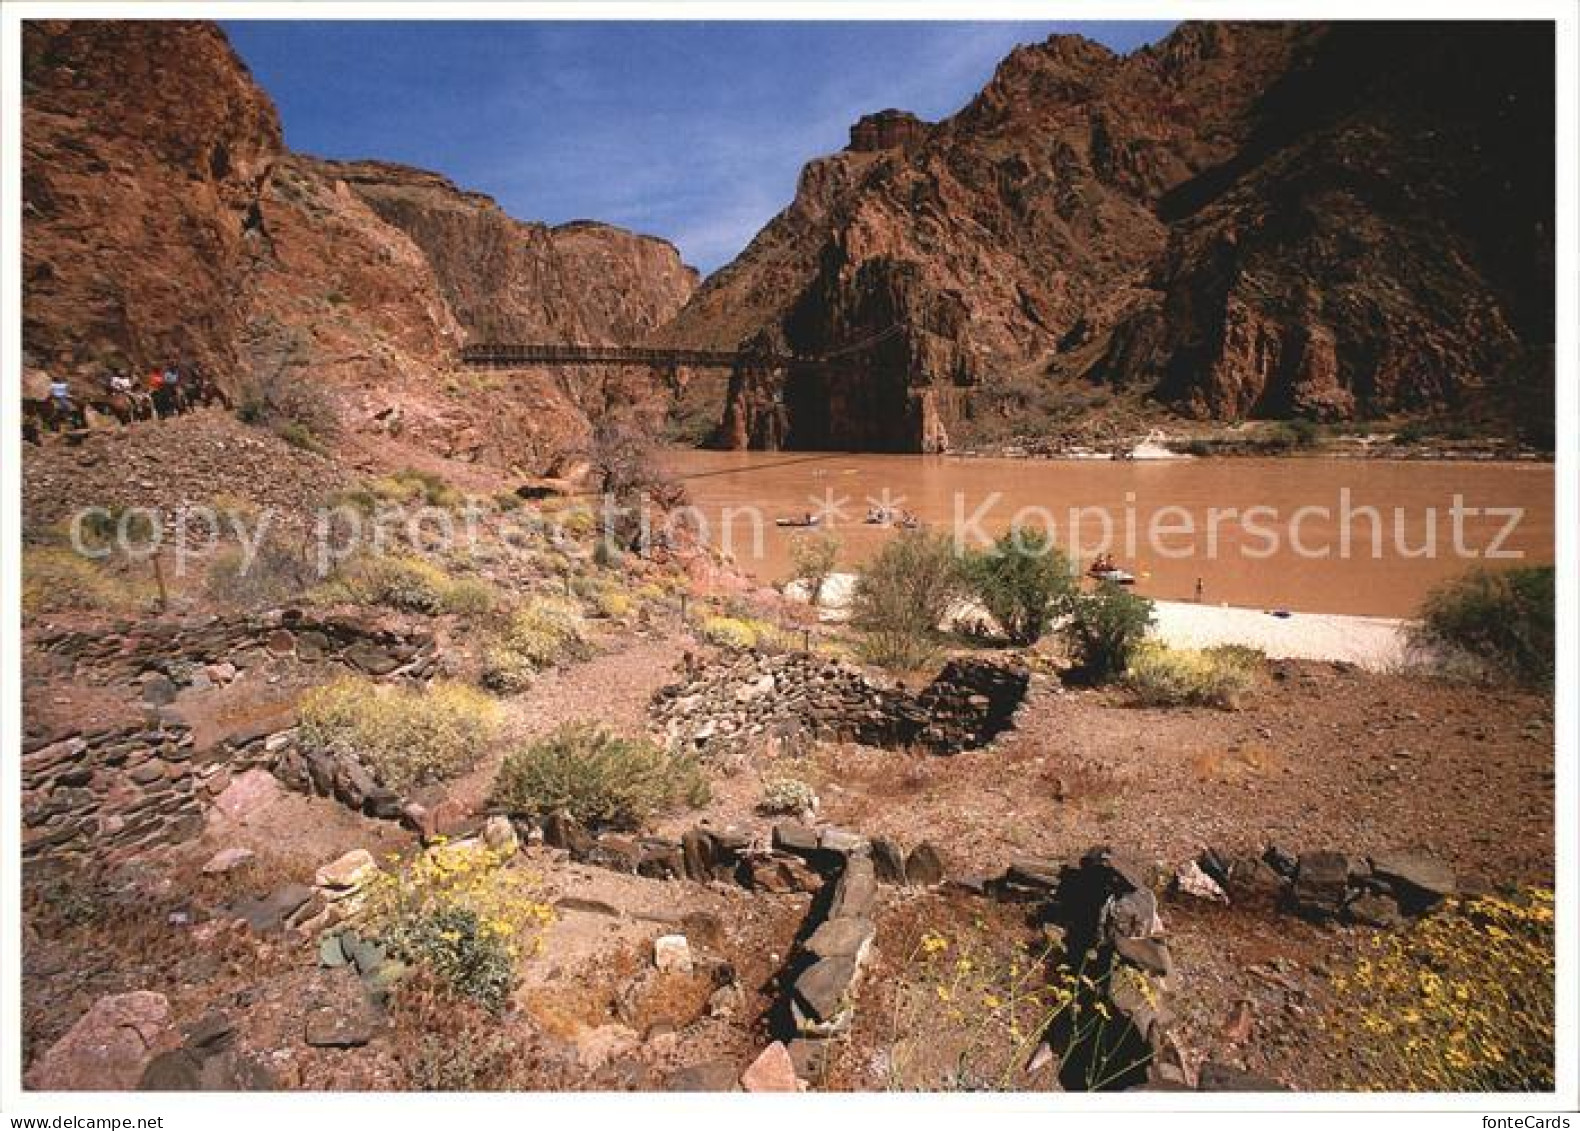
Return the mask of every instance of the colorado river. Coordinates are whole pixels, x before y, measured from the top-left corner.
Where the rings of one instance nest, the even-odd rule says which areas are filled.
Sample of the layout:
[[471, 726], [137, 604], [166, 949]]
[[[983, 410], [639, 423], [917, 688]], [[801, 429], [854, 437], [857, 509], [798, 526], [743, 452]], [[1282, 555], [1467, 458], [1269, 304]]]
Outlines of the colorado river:
[[840, 542], [839, 569], [850, 569], [872, 555], [894, 530], [863, 522], [871, 506], [886, 506], [915, 515], [927, 528], [976, 544], [1015, 525], [1043, 528], [1085, 561], [1104, 548], [1138, 579], [1136, 591], [1164, 600], [1195, 600], [1198, 578], [1206, 604], [1409, 617], [1431, 587], [1478, 564], [1497, 568], [1553, 561], [1553, 469], [1551, 464], [1301, 459], [1210, 459], [1148, 462], [1054, 461], [908, 456], [677, 450], [665, 454], [665, 466], [681, 479], [713, 542], [730, 549], [740, 567], [767, 583], [789, 577], [791, 541], [806, 531], [775, 526], [775, 519], [818, 514]]

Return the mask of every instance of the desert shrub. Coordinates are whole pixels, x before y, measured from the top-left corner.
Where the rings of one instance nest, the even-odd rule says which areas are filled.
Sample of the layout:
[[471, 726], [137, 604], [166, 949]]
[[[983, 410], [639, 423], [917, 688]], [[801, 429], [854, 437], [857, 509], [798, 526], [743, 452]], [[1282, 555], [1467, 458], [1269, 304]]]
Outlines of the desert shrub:
[[370, 516], [385, 507], [428, 506], [449, 510], [459, 507], [465, 499], [462, 493], [451, 485], [439, 474], [409, 467], [386, 475], [373, 478], [335, 492], [329, 499], [330, 506], [344, 506]]
[[1316, 445], [1321, 435], [1320, 426], [1310, 419], [1296, 418], [1279, 424], [1260, 441], [1259, 447], [1265, 451], [1275, 453], [1310, 449]]
[[530, 684], [532, 674], [556, 664], [582, 658], [588, 654], [585, 620], [577, 603], [563, 598], [539, 597], [531, 600], [514, 611], [485, 649], [482, 679], [487, 687], [510, 694]]
[[1487, 897], [1460, 902], [1425, 918], [1405, 930], [1377, 936], [1348, 973], [1334, 977], [1339, 1005], [1326, 1025], [1356, 1057], [1359, 1088], [1395, 1091], [1549, 1092], [1554, 1087], [1555, 949], [1553, 893], [1531, 889], [1514, 898]]
[[1153, 603], [1114, 583], [1102, 582], [1095, 591], [1074, 593], [1064, 603], [1065, 618], [1058, 629], [1079, 674], [1093, 682], [1107, 682], [1124, 672], [1153, 622]]
[[335, 581], [326, 586], [319, 596], [324, 599], [385, 606], [394, 609], [431, 615], [448, 612], [475, 615], [490, 611], [498, 601], [493, 585], [480, 579], [455, 579], [435, 563], [414, 555], [368, 555], [347, 566]]
[[226, 547], [216, 552], [208, 561], [204, 577], [204, 589], [207, 596], [220, 604], [244, 608], [252, 608], [281, 604], [299, 599], [311, 586], [315, 578], [314, 566], [301, 553], [269, 538], [258, 543], [250, 560], [240, 546]]
[[536, 947], [543, 927], [554, 918], [535, 877], [523, 869], [504, 867], [504, 857], [480, 844], [437, 844], [400, 871], [380, 872], [364, 890], [363, 918], [367, 931], [386, 945], [394, 957], [423, 968], [452, 990], [496, 1013], [503, 1008], [515, 984], [515, 960]]
[[22, 557], [22, 609], [27, 615], [75, 610], [110, 612], [131, 612], [146, 608], [156, 599], [156, 588], [152, 580], [128, 572], [132, 567], [124, 564], [112, 567], [63, 547], [31, 546], [24, 549]]
[[156, 536], [154, 515], [147, 510], [114, 504], [85, 507], [80, 513], [49, 532], [48, 541], [71, 546], [74, 533], [80, 541], [80, 548], [93, 553], [104, 551], [138, 553], [149, 548]]
[[562, 812], [591, 827], [638, 828], [652, 814], [680, 803], [699, 805], [707, 801], [708, 784], [697, 764], [687, 757], [671, 753], [644, 738], [622, 737], [596, 724], [566, 724], [546, 737], [507, 754], [494, 786], [493, 803], [511, 813], [543, 817]]
[[827, 533], [819, 533], [799, 537], [791, 542], [790, 555], [794, 579], [806, 583], [810, 604], [816, 607], [821, 597], [823, 588], [836, 563], [840, 544], [834, 535]]
[[948, 538], [917, 531], [902, 531], [858, 576], [853, 597], [852, 622], [864, 635], [857, 651], [870, 662], [898, 670], [909, 670], [930, 657], [934, 651], [939, 623], [962, 590], [962, 575]]
[[1477, 569], [1429, 594], [1411, 634], [1414, 643], [1425, 650], [1466, 656], [1481, 664], [1490, 677], [1531, 685], [1550, 685], [1555, 673], [1555, 576], [1553, 567], [1543, 566], [1496, 571]]
[[721, 647], [740, 649], [749, 649], [767, 646], [774, 642], [776, 631], [773, 626], [763, 621], [748, 617], [721, 615], [704, 616], [696, 630], [706, 641]]
[[350, 752], [363, 762], [384, 786], [400, 790], [453, 777], [474, 764], [498, 730], [499, 706], [487, 696], [458, 682], [438, 682], [418, 688], [381, 685], [363, 678], [346, 678], [308, 691], [299, 704], [300, 739], [310, 749]]
[[973, 595], [980, 601], [1015, 644], [1030, 645], [1044, 634], [1059, 606], [1075, 589], [1069, 558], [1036, 530], [1017, 529], [1007, 532], [989, 549], [968, 554], [962, 564], [963, 576]]
[[1176, 649], [1152, 641], [1136, 648], [1125, 671], [1124, 682], [1140, 704], [1147, 706], [1211, 706], [1228, 709], [1237, 707], [1242, 696], [1254, 686], [1265, 657], [1260, 651], [1242, 646], [1230, 645], [1201, 649]]
[[820, 802], [813, 788], [805, 782], [794, 778], [776, 778], [764, 782], [757, 809], [766, 815], [798, 815], [815, 811]]

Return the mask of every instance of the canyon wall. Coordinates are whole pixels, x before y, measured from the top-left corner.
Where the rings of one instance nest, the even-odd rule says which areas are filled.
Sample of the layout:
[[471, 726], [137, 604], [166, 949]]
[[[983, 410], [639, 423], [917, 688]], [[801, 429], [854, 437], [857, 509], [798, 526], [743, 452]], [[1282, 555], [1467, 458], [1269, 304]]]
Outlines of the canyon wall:
[[[795, 197], [735, 261], [708, 279], [664, 333], [669, 339], [723, 347], [768, 331], [798, 354], [821, 355], [894, 327], [884, 341], [833, 366], [788, 374], [778, 397], [764, 397], [762, 381], [736, 380], [719, 441], [728, 445], [776, 435], [785, 446], [925, 450], [950, 423], [922, 405], [969, 404], [973, 391], [1070, 383], [1150, 398], [1182, 414], [1222, 419], [1300, 415], [1328, 419], [1458, 410], [1513, 364], [1523, 382], [1550, 382], [1551, 302], [1552, 36], [1544, 24], [1184, 24], [1162, 42], [1124, 57], [1074, 35], [1015, 49], [966, 108], [935, 126], [893, 110], [857, 122], [848, 149], [805, 166]], [[759, 425], [754, 416], [778, 412], [784, 420]]]
[[198, 21], [55, 21], [24, 25], [24, 347], [32, 364], [82, 380], [115, 363], [144, 370], [172, 358], [203, 365], [237, 396], [261, 385], [294, 382], [312, 390], [347, 433], [381, 433], [443, 455], [540, 470], [612, 405], [645, 407], [660, 416], [670, 394], [666, 376], [643, 371], [533, 370], [495, 381], [456, 371], [459, 350], [468, 340], [637, 341], [675, 313], [696, 285], [695, 273], [666, 242], [590, 221], [552, 227], [513, 220], [486, 197], [461, 190], [437, 174], [376, 162], [327, 162], [288, 151], [275, 109], [216, 26]]

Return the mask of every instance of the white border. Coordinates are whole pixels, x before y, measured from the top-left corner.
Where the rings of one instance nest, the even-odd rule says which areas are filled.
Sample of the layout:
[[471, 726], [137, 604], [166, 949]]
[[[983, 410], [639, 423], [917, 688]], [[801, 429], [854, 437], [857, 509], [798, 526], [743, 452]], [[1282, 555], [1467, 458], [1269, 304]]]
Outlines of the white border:
[[[1051, 1112], [1102, 1112], [1104, 1125], [1155, 1124], [1158, 1112], [1195, 1127], [1274, 1110], [1296, 1120], [1325, 1118], [1317, 1113], [1383, 1111], [1405, 1125], [1472, 1113], [1524, 1115], [1580, 1109], [1577, 1087], [1576, 874], [1577, 639], [1577, 545], [1580, 378], [1576, 363], [1577, 185], [1577, 11], [1574, 0], [1363, 0], [1218, 2], [959, 0], [761, 0], [673, 0], [569, 3], [145, 2], [23, 2], [0, 6], [0, 253], [0, 367], [7, 388], [0, 407], [0, 490], [3, 494], [0, 714], [0, 975], [0, 1109], [10, 1115], [164, 1115], [166, 1127], [276, 1128], [282, 1119], [318, 1124], [344, 1120], [372, 1104], [381, 1123], [417, 1127], [456, 1119], [502, 1127], [545, 1118], [640, 1119], [644, 1125], [696, 1124], [698, 1117], [803, 1127], [814, 1121], [901, 1118], [924, 1127], [951, 1125], [961, 1117], [1046, 1120]], [[1070, 1095], [809, 1095], [795, 1098], [643, 1095], [370, 1096], [345, 1094], [43, 1096], [20, 1092], [19, 743], [20, 728], [19, 595], [20, 440], [15, 391], [20, 367], [20, 21], [49, 18], [369, 19], [942, 19], [1129, 20], [1152, 19], [1539, 19], [1557, 22], [1557, 113], [1556, 260], [1558, 456], [1556, 465], [1557, 547], [1560, 586], [1556, 804], [1558, 855], [1559, 1044], [1557, 1092], [1546, 1097], [1303, 1093], [1284, 1097], [1156, 1093], [1093, 1097]]]

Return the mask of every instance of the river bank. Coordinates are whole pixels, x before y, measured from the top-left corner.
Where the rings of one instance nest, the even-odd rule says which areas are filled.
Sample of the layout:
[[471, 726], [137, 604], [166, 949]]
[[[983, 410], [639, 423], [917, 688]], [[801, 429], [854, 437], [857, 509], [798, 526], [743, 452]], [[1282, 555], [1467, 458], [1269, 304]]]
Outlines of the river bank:
[[[1155, 622], [1152, 636], [1172, 648], [1204, 648], [1230, 644], [1256, 648], [1272, 659], [1298, 659], [1348, 663], [1376, 672], [1394, 669], [1406, 658], [1408, 622], [1402, 619], [1329, 613], [1314, 613], [1159, 600], [1154, 601]], [[840, 622], [848, 618], [857, 575], [841, 572], [826, 579], [819, 601], [820, 614], [825, 620]], [[948, 627], [965, 631], [992, 621], [983, 608], [963, 602], [950, 612]], [[785, 587], [786, 597], [805, 603], [808, 591], [803, 583], [793, 582]]]

